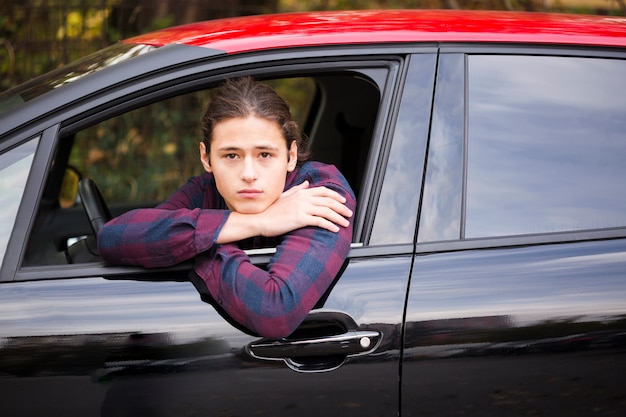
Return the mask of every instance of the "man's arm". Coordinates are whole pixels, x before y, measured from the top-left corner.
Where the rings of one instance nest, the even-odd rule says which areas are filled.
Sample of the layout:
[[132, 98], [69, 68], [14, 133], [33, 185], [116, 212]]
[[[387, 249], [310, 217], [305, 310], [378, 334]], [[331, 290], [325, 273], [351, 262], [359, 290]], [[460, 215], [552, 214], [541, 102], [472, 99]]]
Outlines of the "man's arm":
[[257, 236], [275, 237], [301, 227], [318, 225], [334, 231], [339, 229], [339, 225], [348, 226], [347, 218], [353, 214], [343, 203], [345, 199], [341, 194], [324, 187], [308, 188], [308, 181], [285, 192], [271, 209], [259, 214], [241, 214], [218, 208], [225, 205], [217, 192], [211, 177], [193, 177], [164, 202], [154, 209], [139, 209], [130, 211], [110, 221], [100, 231], [98, 237], [99, 252], [104, 261], [110, 264], [138, 265], [149, 268], [170, 266], [192, 258], [219, 243], [230, 243]]
[[220, 207], [218, 197], [204, 191], [211, 186], [207, 177], [193, 177], [164, 202], [154, 209], [141, 209], [133, 210], [111, 220], [101, 228], [98, 237], [98, 248], [101, 256], [105, 262], [112, 264], [136, 265], [146, 267], [157, 267], [170, 266], [192, 258], [215, 245], [218, 234], [228, 218], [230, 211], [221, 209], [203, 209], [203, 207]]
[[223, 210], [183, 209], [171, 210], [155, 208], [156, 209], [139, 209], [128, 212], [112, 220], [102, 227], [98, 236], [98, 247], [99, 253], [103, 260], [110, 264], [136, 265], [148, 268], [171, 266], [189, 259], [211, 248], [215, 243], [217, 235], [228, 217], [229, 211]]
[[[195, 272], [204, 280], [208, 290], [217, 303], [237, 322], [260, 335], [271, 338], [279, 338], [289, 335], [302, 321], [332, 283], [341, 269], [350, 249], [353, 228], [351, 221], [347, 227], [340, 226], [337, 233], [323, 228], [310, 226], [297, 229], [289, 233], [284, 237], [266, 269], [253, 265], [244, 251], [234, 244], [225, 244], [216, 246], [215, 254], [202, 254], [196, 258]], [[340, 180], [332, 178], [333, 182], [322, 181], [312, 186], [324, 186], [337, 192], [345, 198], [347, 207], [353, 212], [356, 204], [353, 193], [341, 175]]]
[[339, 232], [340, 227], [348, 227], [353, 213], [346, 204], [346, 198], [339, 192], [327, 187], [309, 187], [309, 181], [305, 180], [300, 184], [285, 191], [275, 203], [263, 212], [254, 214], [231, 213], [216, 239], [219, 244], [235, 242], [255, 236], [273, 237], [280, 236], [294, 230], [309, 226], [321, 227], [332, 232]]

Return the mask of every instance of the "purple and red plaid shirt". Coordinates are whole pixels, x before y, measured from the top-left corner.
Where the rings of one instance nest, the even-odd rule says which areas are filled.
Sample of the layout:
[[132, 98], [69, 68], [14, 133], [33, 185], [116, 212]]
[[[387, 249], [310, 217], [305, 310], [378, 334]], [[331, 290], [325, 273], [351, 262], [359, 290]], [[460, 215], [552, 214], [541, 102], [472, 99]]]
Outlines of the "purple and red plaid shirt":
[[[203, 280], [213, 300], [237, 323], [264, 337], [277, 338], [289, 335], [303, 320], [336, 278], [348, 254], [352, 237], [352, 225], [335, 233], [316, 227], [305, 227], [273, 239], [257, 238], [251, 240], [246, 248], [276, 246], [276, 251], [266, 269], [253, 265], [239, 243], [216, 244], [216, 239], [230, 213], [216, 187], [212, 173], [205, 173], [200, 176], [191, 178], [168, 199], [155, 208], [132, 210], [110, 221], [101, 228], [98, 237], [99, 254], [107, 263], [137, 265], [149, 268], [169, 266], [194, 258], [195, 273]], [[285, 190], [308, 180], [311, 187], [325, 186], [338, 192], [346, 198], [346, 204], [354, 213], [356, 204], [354, 194], [342, 174], [333, 166], [315, 162], [308, 162], [288, 175]]]

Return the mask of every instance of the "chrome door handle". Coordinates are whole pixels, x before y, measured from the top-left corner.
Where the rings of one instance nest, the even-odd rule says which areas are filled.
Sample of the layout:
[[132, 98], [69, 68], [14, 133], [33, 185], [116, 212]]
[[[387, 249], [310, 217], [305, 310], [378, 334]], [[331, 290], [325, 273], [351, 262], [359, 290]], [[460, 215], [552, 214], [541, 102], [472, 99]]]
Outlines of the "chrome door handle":
[[264, 360], [284, 361], [292, 369], [302, 372], [315, 372], [326, 371], [338, 368], [350, 357], [365, 355], [374, 352], [382, 342], [383, 333], [375, 330], [358, 330], [355, 321], [348, 315], [342, 312], [330, 311], [313, 311], [305, 320], [296, 332], [289, 337], [277, 340], [262, 339], [249, 343], [246, 347], [246, 352], [253, 358]]
[[379, 344], [382, 336], [379, 332], [373, 331], [350, 331], [343, 334], [317, 338], [293, 340], [286, 339], [274, 341], [261, 340], [257, 342], [252, 342], [247, 346], [248, 352], [252, 356], [261, 359], [282, 359], [292, 357], [305, 357], [320, 356], [343, 355], [351, 356], [365, 354], [372, 352]]

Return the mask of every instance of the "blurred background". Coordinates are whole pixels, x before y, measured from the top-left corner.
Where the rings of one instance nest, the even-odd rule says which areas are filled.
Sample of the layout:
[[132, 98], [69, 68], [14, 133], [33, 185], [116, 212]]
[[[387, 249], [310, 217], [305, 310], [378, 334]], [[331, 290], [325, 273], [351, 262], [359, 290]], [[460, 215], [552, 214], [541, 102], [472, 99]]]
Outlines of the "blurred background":
[[518, 10], [537, 12], [581, 13], [592, 14], [626, 15], [626, 0], [306, 0], [71, 0], [0, 0], [0, 92], [125, 38], [165, 27], [197, 21], [244, 15], [283, 12], [352, 9], [388, 9], [411, 8]]

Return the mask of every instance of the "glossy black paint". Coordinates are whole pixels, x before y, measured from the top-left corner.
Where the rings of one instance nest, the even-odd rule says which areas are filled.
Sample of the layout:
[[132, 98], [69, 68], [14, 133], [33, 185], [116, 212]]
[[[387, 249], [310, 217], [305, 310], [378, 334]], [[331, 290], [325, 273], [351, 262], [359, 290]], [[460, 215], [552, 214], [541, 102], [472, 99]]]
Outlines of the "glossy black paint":
[[[356, 415], [375, 410], [380, 415], [393, 414], [398, 407], [398, 376], [403, 303], [412, 259], [410, 254], [381, 258], [359, 258], [359, 249], [354, 249], [348, 268], [324, 304], [322, 311], [340, 311], [354, 319], [360, 331], [376, 331], [383, 337], [374, 354], [347, 359], [343, 366], [331, 372], [299, 373], [287, 368], [283, 362], [255, 359], [246, 352], [246, 345], [259, 339], [240, 332], [231, 326], [208, 305], [201, 302], [193, 286], [187, 282], [108, 280], [98, 278], [18, 282], [4, 285], [0, 293], [2, 344], [0, 388], [5, 399], [0, 405], [1, 415], [28, 416], [51, 409], [66, 415], [191, 415], [221, 412], [230, 415], [271, 415], [288, 411], [307, 416], [340, 411], [345, 415]], [[325, 365], [327, 358], [322, 356], [308, 359], [309, 364]], [[37, 392], [37, 401], [26, 401]]]
[[403, 415], [428, 415], [435, 414], [516, 416], [520, 415], [607, 416], [619, 415], [626, 410], [625, 382], [622, 376], [626, 368], [626, 279], [626, 240], [618, 240], [426, 254], [416, 257], [407, 308], [405, 343], [403, 362]]

